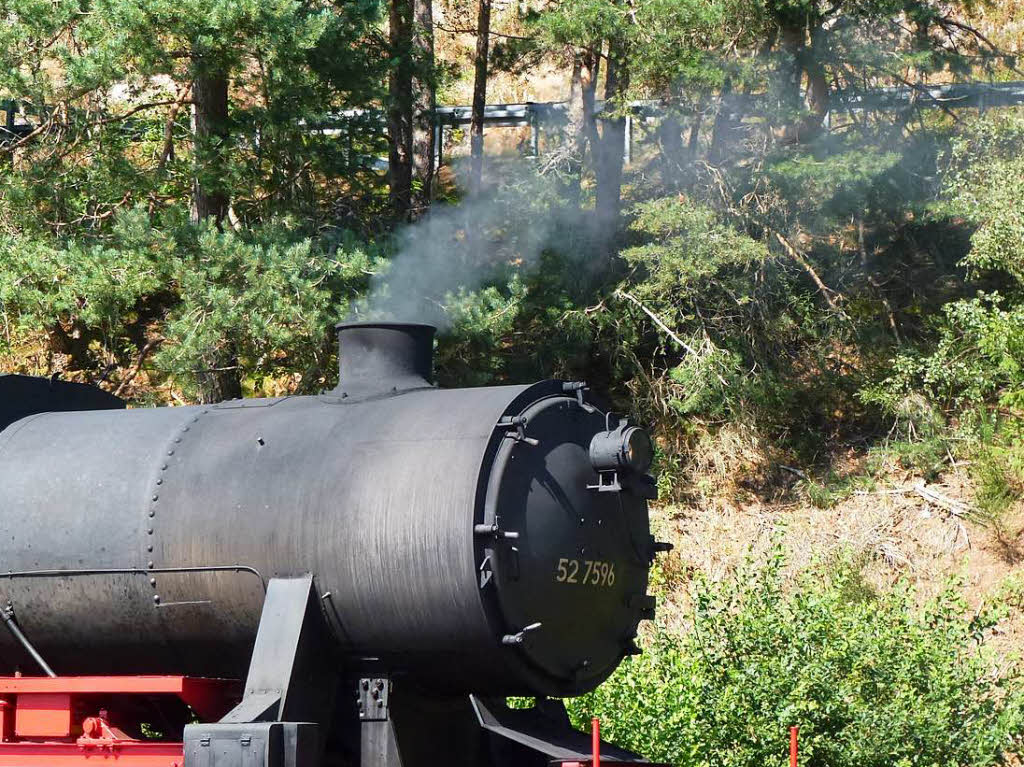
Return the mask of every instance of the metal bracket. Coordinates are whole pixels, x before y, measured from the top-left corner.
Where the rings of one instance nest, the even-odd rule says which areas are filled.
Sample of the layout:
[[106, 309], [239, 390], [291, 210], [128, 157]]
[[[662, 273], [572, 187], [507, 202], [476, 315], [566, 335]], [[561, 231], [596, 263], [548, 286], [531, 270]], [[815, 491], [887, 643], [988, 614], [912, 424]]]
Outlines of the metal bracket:
[[504, 635], [502, 638], [502, 644], [509, 646], [521, 645], [525, 642], [528, 633], [540, 629], [543, 623], [537, 622], [525, 627], [517, 633]]
[[623, 487], [617, 470], [603, 470], [598, 472], [598, 483], [594, 485], [587, 485], [587, 490], [595, 490], [599, 492], [623, 492]]
[[498, 423], [498, 427], [514, 427], [507, 432], [506, 437], [533, 446], [539, 445], [539, 440], [527, 436], [525, 432], [525, 427], [527, 423], [527, 419], [523, 416], [515, 416], [501, 419]]
[[391, 686], [388, 678], [361, 678], [358, 684], [358, 700], [359, 716], [361, 721], [386, 721], [389, 717], [389, 699]]
[[489, 536], [495, 539], [517, 540], [520, 536], [519, 532], [501, 530], [498, 523], [492, 524], [479, 524], [474, 526], [474, 535], [481, 536]]
[[646, 594], [632, 594], [627, 601], [627, 606], [631, 609], [638, 610], [642, 618], [648, 620], [653, 620], [656, 613], [656, 597]]
[[589, 414], [598, 412], [597, 408], [585, 402], [584, 397], [589, 388], [585, 382], [563, 382], [563, 392], [569, 394], [575, 393], [576, 397], [576, 401], [579, 407]]
[[668, 542], [658, 541], [652, 536], [650, 539], [651, 558], [653, 559], [654, 555], [660, 553], [666, 553], [670, 552], [674, 549], [674, 545]]
[[247, 677], [243, 700], [220, 721], [238, 724], [263, 721], [316, 722], [326, 726], [332, 714], [337, 683], [337, 672], [312, 575], [295, 578], [272, 578], [269, 584]]
[[491, 554], [489, 551], [480, 566], [479, 571], [479, 588], [482, 589], [488, 585], [492, 580], [494, 576], [491, 558]]

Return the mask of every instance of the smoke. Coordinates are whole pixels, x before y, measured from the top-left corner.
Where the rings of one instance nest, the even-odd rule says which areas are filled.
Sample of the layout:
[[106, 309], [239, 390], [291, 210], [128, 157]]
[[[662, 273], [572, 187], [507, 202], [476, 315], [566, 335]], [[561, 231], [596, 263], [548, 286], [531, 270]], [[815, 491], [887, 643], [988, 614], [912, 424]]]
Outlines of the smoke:
[[544, 179], [533, 176], [455, 204], [435, 203], [423, 218], [396, 233], [394, 254], [387, 269], [373, 276], [367, 297], [355, 304], [347, 321], [388, 320], [431, 323], [444, 330], [453, 322], [446, 308], [450, 297], [504, 281], [516, 274], [525, 277], [536, 269], [546, 249], [581, 258], [587, 249], [579, 240], [593, 226], [594, 212], [566, 208], [558, 203], [555, 191]]

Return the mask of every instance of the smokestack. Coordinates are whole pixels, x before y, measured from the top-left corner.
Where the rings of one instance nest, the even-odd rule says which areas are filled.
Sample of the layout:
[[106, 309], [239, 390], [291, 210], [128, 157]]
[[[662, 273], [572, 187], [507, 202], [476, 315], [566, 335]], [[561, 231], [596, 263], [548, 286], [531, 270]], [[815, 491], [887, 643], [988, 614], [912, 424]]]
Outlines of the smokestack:
[[336, 326], [339, 344], [340, 369], [337, 393], [349, 397], [362, 397], [387, 394], [432, 386], [433, 340], [436, 329], [433, 325], [414, 323], [382, 323], [341, 323]]

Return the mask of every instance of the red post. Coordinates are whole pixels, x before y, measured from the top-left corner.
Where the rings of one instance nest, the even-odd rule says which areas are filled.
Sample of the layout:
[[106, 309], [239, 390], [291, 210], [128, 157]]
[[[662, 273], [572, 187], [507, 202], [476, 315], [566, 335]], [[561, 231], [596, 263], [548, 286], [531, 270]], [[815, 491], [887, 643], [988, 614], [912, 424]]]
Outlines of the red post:
[[599, 718], [595, 717], [592, 720], [592, 767], [600, 767], [600, 723]]
[[799, 728], [793, 725], [790, 729], [790, 767], [798, 767], [798, 734]]

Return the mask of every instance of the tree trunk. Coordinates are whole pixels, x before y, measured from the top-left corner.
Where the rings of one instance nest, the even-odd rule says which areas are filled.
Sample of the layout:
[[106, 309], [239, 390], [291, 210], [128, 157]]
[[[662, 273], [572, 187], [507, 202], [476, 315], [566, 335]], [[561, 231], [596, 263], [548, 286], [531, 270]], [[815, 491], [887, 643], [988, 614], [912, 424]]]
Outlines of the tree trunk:
[[228, 104], [229, 79], [225, 71], [209, 67], [202, 62], [197, 62], [197, 71], [193, 87], [193, 121], [196, 164], [193, 195], [193, 219], [197, 222], [213, 220], [219, 228], [227, 216], [230, 202], [226, 187], [225, 144], [230, 135]]
[[573, 57], [573, 63], [567, 112], [568, 119], [564, 135], [568, 169], [568, 180], [566, 186], [566, 194], [572, 208], [579, 209], [581, 202], [581, 175], [583, 156], [585, 150], [584, 117], [582, 94], [583, 84], [583, 67], [582, 56], [576, 52]]
[[805, 118], [805, 131], [808, 136], [817, 135], [823, 128], [824, 120], [830, 109], [830, 92], [826, 70], [822, 57], [825, 46], [826, 32], [816, 20], [810, 34], [810, 46], [804, 51], [804, 70], [807, 76], [807, 89], [805, 103], [808, 114]]
[[682, 181], [682, 166], [684, 151], [682, 139], [682, 125], [676, 113], [670, 109], [664, 116], [658, 129], [658, 137], [662, 163], [662, 182], [669, 188], [676, 188]]
[[[621, 116], [605, 117], [597, 166], [596, 212], [598, 228], [604, 238], [610, 237], [618, 227], [621, 203], [621, 188], [624, 160], [624, 146], [626, 134], [625, 118]], [[605, 95], [606, 109], [615, 109], [622, 106], [619, 102], [628, 89], [628, 70], [626, 66], [624, 45], [620, 39], [613, 38], [609, 45], [605, 85]]]
[[730, 78], [726, 78], [718, 98], [716, 113], [712, 128], [711, 142], [708, 154], [709, 163], [718, 164], [722, 158], [726, 142], [726, 136], [730, 122], [732, 94], [732, 82]]
[[[203, 61], [197, 61], [193, 92], [193, 112], [196, 171], [194, 183], [193, 217], [197, 223], [213, 221], [219, 229], [228, 215], [230, 200], [227, 189], [225, 161], [226, 144], [230, 137], [229, 112], [229, 80], [228, 73]], [[210, 349], [199, 361], [200, 368], [195, 375], [200, 401], [206, 405], [242, 397], [241, 378], [236, 347], [232, 339], [224, 338], [220, 346]]]
[[484, 109], [486, 104], [491, 8], [492, 0], [479, 0], [475, 65], [475, 72], [471, 124], [471, 170], [469, 187], [471, 196], [480, 194], [482, 183], [484, 139], [483, 130]]
[[594, 115], [595, 91], [600, 58], [590, 50], [574, 54], [566, 136], [569, 155], [569, 177], [568, 196], [573, 207], [579, 209], [581, 202], [581, 179], [588, 143], [593, 154], [597, 145]]
[[598, 163], [598, 156], [600, 152], [600, 139], [596, 117], [596, 89], [600, 74], [602, 41], [597, 41], [591, 44], [590, 50], [584, 54], [582, 75], [583, 131], [580, 141], [585, 141], [590, 150], [595, 169]]
[[211, 350], [211, 356], [203, 360], [204, 368], [197, 371], [196, 376], [200, 404], [210, 404], [242, 398], [241, 378], [237, 355], [232, 342], [226, 341], [222, 349]]
[[412, 40], [412, 0], [392, 0], [389, 15], [389, 40], [393, 64], [389, 76], [389, 98], [388, 119], [389, 145], [389, 191], [392, 210], [397, 218], [406, 219], [410, 217], [412, 202], [413, 113], [414, 105], [413, 93]]
[[[782, 122], [773, 128], [773, 135], [778, 142], [788, 144], [810, 141], [821, 133], [825, 116], [829, 111], [830, 97], [826, 71], [819, 54], [823, 49], [825, 32], [821, 26], [820, 19], [789, 16], [782, 23], [779, 41], [786, 58], [782, 68], [782, 92], [779, 105], [783, 116]], [[800, 93], [805, 73], [807, 77], [807, 89], [805, 99], [801, 102]], [[810, 30], [811, 42], [807, 44], [808, 26]]]
[[435, 162], [434, 151], [436, 98], [434, 68], [434, 46], [432, 0], [413, 0], [413, 20], [412, 43], [415, 60], [415, 74], [412, 86], [414, 102], [413, 106], [412, 149], [413, 177], [415, 186], [412, 212], [414, 217], [421, 215], [428, 209], [431, 200]]

